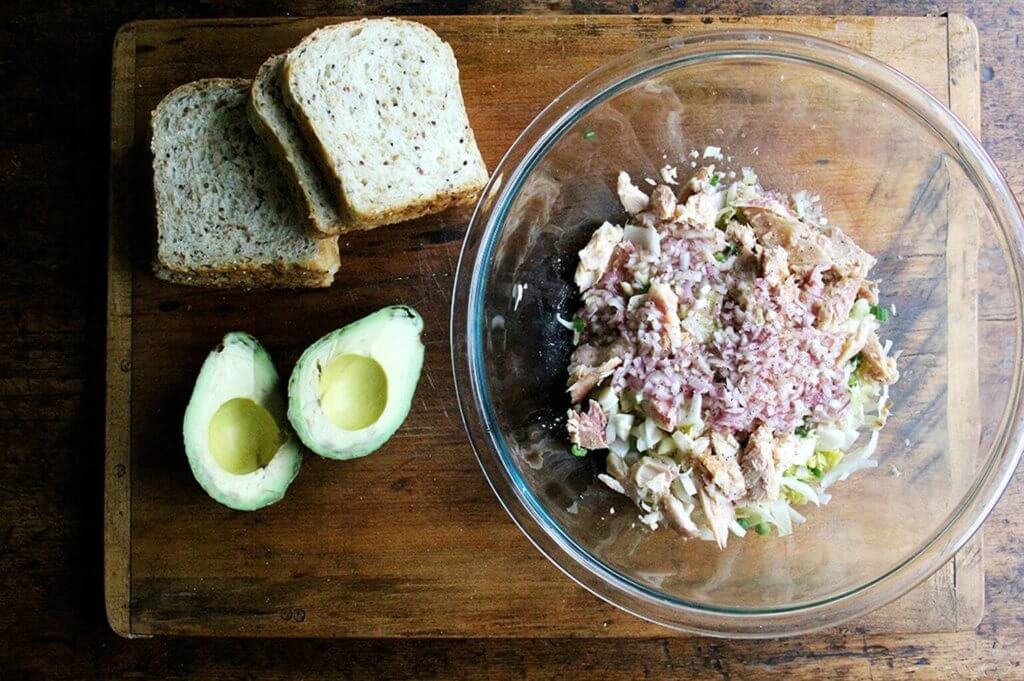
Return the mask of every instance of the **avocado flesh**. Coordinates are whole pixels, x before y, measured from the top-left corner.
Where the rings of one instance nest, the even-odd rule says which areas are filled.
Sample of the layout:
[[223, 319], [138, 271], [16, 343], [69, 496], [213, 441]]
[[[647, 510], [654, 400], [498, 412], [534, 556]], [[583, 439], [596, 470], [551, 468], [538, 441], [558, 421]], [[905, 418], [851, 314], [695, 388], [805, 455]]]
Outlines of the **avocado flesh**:
[[235, 331], [225, 336], [221, 344], [208, 356], [201, 369], [185, 414], [183, 429], [186, 453], [196, 481], [213, 499], [230, 508], [238, 510], [256, 510], [280, 500], [297, 473], [301, 462], [300, 446], [287, 428], [286, 408], [278, 375], [268, 354], [253, 336]]
[[289, 404], [288, 417], [297, 435], [310, 450], [326, 458], [347, 459], [364, 456], [375, 451], [397, 431], [408, 414], [422, 367], [424, 350], [421, 338], [423, 321], [416, 311], [403, 305], [385, 308], [360, 320], [326, 335], [311, 345], [299, 359], [289, 381]]

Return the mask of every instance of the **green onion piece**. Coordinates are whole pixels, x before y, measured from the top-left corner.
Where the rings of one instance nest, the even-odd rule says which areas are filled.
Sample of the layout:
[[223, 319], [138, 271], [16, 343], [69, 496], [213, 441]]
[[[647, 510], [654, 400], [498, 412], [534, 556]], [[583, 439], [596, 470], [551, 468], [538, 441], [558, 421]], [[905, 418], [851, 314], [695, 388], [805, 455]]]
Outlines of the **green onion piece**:
[[889, 310], [885, 308], [878, 305], [872, 305], [870, 309], [871, 314], [877, 318], [880, 322], [884, 322], [888, 321], [890, 315]]
[[715, 259], [719, 262], [723, 262], [730, 257], [736, 254], [737, 250], [736, 245], [729, 243], [726, 248], [719, 252], [714, 255]]
[[849, 362], [852, 368], [851, 374], [848, 380], [848, 387], [851, 389], [855, 388], [858, 384], [859, 380], [856, 373], [863, 360], [863, 355], [860, 353], [851, 358]]
[[645, 280], [639, 280], [640, 288], [639, 293], [646, 293], [650, 290], [651, 283], [649, 279]]
[[814, 467], [809, 467], [808, 469], [811, 474], [818, 480], [822, 479], [824, 474], [822, 470], [818, 468]]
[[576, 333], [583, 333], [585, 326], [584, 320], [578, 317], [573, 319], [573, 328]]
[[796, 427], [794, 432], [798, 436], [802, 438], [806, 437], [809, 433], [809, 428], [805, 424], [800, 426]]
[[583, 133], [583, 138], [588, 140], [592, 139], [596, 136], [596, 132], [593, 130], [588, 130]]
[[716, 228], [725, 230], [727, 224], [736, 214], [736, 209], [730, 206], [719, 211], [716, 217]]
[[573, 444], [571, 448], [571, 452], [573, 456], [578, 457], [583, 457], [588, 454], [588, 450], [577, 444]]
[[745, 530], [749, 529], [750, 525], [749, 519], [745, 518], [737, 518], [737, 524]]
[[720, 175], [716, 173], [710, 179], [710, 185], [713, 187], [717, 186], [720, 180]]
[[768, 523], [762, 522], [755, 526], [755, 532], [759, 535], [764, 536], [770, 534], [771, 529]]

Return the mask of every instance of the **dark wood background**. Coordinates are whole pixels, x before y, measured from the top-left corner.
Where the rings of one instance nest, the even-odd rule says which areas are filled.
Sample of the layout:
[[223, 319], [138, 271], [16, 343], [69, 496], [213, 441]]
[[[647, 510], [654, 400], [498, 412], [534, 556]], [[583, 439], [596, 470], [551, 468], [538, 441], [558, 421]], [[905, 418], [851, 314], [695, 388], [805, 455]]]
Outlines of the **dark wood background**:
[[953, 2], [854, 0], [846, 2], [673, 0], [658, 2], [328, 2], [256, 2], [239, 0], [54, 2], [18, 0], [0, 6], [0, 187], [0, 613], [0, 679], [171, 678], [527, 678], [766, 677], [781, 673], [803, 678], [850, 678], [891, 676], [1024, 678], [1020, 663], [1024, 650], [1024, 475], [1019, 473], [986, 526], [986, 615], [978, 630], [956, 634], [868, 637], [849, 630], [774, 642], [727, 642], [687, 637], [625, 642], [618, 640], [465, 641], [455, 640], [392, 641], [122, 640], [106, 626], [102, 593], [102, 406], [109, 64], [112, 37], [119, 24], [136, 18], [398, 13], [620, 12], [746, 14], [936, 14], [946, 11], [964, 12], [978, 24], [981, 39], [983, 140], [1019, 195], [1024, 192], [1024, 2]]

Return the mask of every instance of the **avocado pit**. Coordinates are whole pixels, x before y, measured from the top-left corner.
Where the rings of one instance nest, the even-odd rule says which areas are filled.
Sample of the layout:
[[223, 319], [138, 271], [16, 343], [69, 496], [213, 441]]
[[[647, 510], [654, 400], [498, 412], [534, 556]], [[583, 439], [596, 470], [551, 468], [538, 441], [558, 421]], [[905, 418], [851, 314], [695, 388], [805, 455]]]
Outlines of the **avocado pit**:
[[356, 354], [342, 354], [332, 359], [321, 373], [319, 381], [320, 400], [324, 413], [330, 421], [343, 430], [354, 431], [367, 428], [378, 420], [387, 405], [388, 390], [387, 377], [381, 365], [373, 358]]
[[209, 449], [215, 462], [225, 471], [237, 475], [245, 475], [269, 464], [285, 440], [274, 419], [266, 408], [249, 399], [239, 397], [227, 401], [219, 407], [210, 421], [208, 432]]

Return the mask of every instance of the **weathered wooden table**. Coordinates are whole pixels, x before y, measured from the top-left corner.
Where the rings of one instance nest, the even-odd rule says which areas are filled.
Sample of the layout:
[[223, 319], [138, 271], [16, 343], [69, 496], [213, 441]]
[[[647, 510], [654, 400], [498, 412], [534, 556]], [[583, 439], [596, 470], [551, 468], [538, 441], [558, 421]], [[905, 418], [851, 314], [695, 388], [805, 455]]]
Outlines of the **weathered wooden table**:
[[[115, 27], [127, 20], [154, 15], [144, 3], [96, 3], [80, 8], [36, 5], [4, 10], [5, 39], [0, 42], [0, 60], [12, 66], [0, 107], [0, 178], [3, 182], [0, 308], [7, 322], [0, 330], [0, 431], [5, 454], [0, 466], [0, 674], [5, 678], [112, 678], [137, 675], [158, 678], [447, 677], [547, 677], [728, 676], [751, 678], [781, 672], [811, 678], [916, 672], [927, 677], [975, 676], [1022, 677], [1019, 649], [1024, 648], [1024, 562], [1015, 533], [1024, 529], [1020, 474], [986, 526], [986, 612], [977, 630], [924, 636], [866, 635], [853, 628], [798, 640], [736, 644], [688, 637], [624, 641], [595, 639], [363, 641], [120, 640], [109, 631], [102, 613], [100, 545], [102, 438], [104, 225], [109, 53]], [[1024, 30], [1019, 3], [960, 3], [940, 8], [928, 2], [766, 3], [677, 1], [652, 3], [469, 3], [326, 3], [187, 3], [161, 8], [159, 16], [201, 16], [417, 12], [613, 11], [808, 14], [962, 11], [975, 18], [981, 33], [984, 141], [1018, 192], [1024, 191], [1024, 113], [1024, 63], [1018, 33]]]

